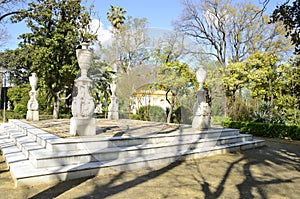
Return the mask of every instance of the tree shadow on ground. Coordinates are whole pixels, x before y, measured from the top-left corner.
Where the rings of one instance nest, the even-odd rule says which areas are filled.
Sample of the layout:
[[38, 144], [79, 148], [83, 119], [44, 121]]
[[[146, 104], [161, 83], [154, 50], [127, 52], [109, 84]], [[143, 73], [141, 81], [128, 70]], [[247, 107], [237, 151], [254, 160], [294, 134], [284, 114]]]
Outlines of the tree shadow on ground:
[[[275, 185], [283, 183], [292, 183], [296, 180], [300, 180], [300, 176], [292, 177], [289, 178], [285, 177], [278, 177], [276, 170], [272, 168], [272, 165], [279, 165], [299, 171], [300, 165], [300, 151], [295, 148], [288, 148], [288, 146], [283, 149], [277, 146], [276, 147], [272, 146], [272, 143], [268, 142], [266, 144], [270, 146], [244, 151], [241, 153], [243, 157], [231, 163], [230, 163], [220, 181], [218, 185], [211, 186], [208, 179], [204, 178], [203, 171], [201, 171], [198, 163], [196, 162], [197, 172], [194, 176], [195, 181], [199, 183], [201, 190], [204, 194], [206, 199], [212, 199], [221, 197], [225, 186], [230, 174], [234, 167], [238, 167], [242, 166], [241, 179], [245, 179], [240, 183], [235, 185], [239, 192], [239, 198], [252, 199], [258, 197], [253, 194], [252, 190], [257, 190], [257, 194], [261, 198], [266, 199], [268, 198], [263, 187], [267, 185]], [[255, 177], [255, 172], [251, 171], [251, 167], [267, 167], [271, 170], [271, 174], [269, 173], [264, 173], [269, 178], [264, 180], [264, 176], [260, 178]]]
[[[240, 193], [240, 197], [249, 199], [256, 198], [251, 191], [251, 189], [256, 189], [261, 198], [268, 198], [262, 186], [268, 185], [272, 185], [283, 183], [291, 183], [300, 178], [300, 176], [296, 176], [292, 178], [282, 177], [278, 177], [278, 173], [272, 168], [275, 166], [280, 166], [289, 169], [299, 171], [300, 165], [300, 156], [299, 145], [289, 145], [283, 146], [279, 143], [270, 141], [266, 141], [267, 147], [262, 148], [265, 150], [256, 149], [254, 152], [246, 151], [242, 153], [247, 157], [247, 163], [243, 165], [243, 173], [246, 178], [243, 182], [237, 185], [237, 187]], [[257, 165], [263, 165], [267, 168], [274, 172], [268, 173], [264, 172], [265, 175], [270, 175], [267, 177], [272, 179], [265, 180], [259, 179], [255, 177], [253, 171], [252, 173], [250, 168]]]
[[[165, 173], [182, 164], [182, 161], [177, 161], [173, 163], [172, 163], [167, 166], [160, 169], [151, 171], [148, 173], [144, 175], [136, 177], [135, 179], [124, 183], [119, 185], [112, 186], [113, 182], [121, 177], [122, 174], [113, 179], [108, 183], [104, 185], [98, 186], [95, 188], [93, 193], [89, 194], [86, 198], [94, 197], [100, 199], [106, 198], [106, 197], [114, 195], [143, 183], [155, 178]], [[83, 198], [85, 197], [81, 197], [79, 198]]]
[[[268, 147], [264, 147], [257, 149], [248, 150], [240, 153], [242, 157], [232, 162], [229, 162], [227, 167], [223, 167], [225, 172], [220, 176], [218, 176], [220, 180], [218, 184], [212, 186], [211, 182], [205, 177], [206, 173], [202, 170], [200, 168], [201, 159], [187, 164], [196, 164], [197, 169], [192, 175], [193, 179], [199, 184], [199, 191], [203, 193], [206, 199], [223, 197], [223, 194], [228, 182], [232, 176], [234, 168], [242, 168], [240, 174], [242, 181], [238, 181], [235, 185], [238, 191], [239, 198], [255, 198], [252, 192], [253, 188], [261, 198], [266, 198], [268, 197], [263, 186], [268, 185], [275, 185], [285, 183], [292, 183], [300, 178], [300, 177], [283, 177], [276, 175], [276, 170], [273, 169], [272, 165], [280, 165], [284, 167], [296, 170], [299, 170], [300, 166], [300, 152], [297, 147], [289, 148], [288, 146], [282, 147], [271, 142], [267, 142]], [[177, 161], [157, 170], [152, 170], [143, 175], [140, 175], [131, 180], [119, 184], [115, 182], [124, 176], [125, 172], [121, 172], [113, 177], [106, 183], [102, 185], [96, 185], [91, 193], [89, 193], [79, 198], [104, 198], [115, 195], [121, 192], [153, 179], [181, 165], [182, 161]], [[89, 177], [60, 183], [32, 197], [33, 198], [43, 198], [56, 197], [88, 180], [93, 177]], [[257, 178], [255, 173], [251, 168], [253, 167], [267, 167], [275, 174], [269, 176], [266, 178]], [[238, 197], [238, 196], [233, 195], [233, 197]]]
[[[125, 190], [155, 178], [182, 164], [182, 161], [177, 161], [173, 163], [172, 163], [167, 166], [160, 169], [151, 171], [145, 175], [139, 176], [133, 180], [123, 183], [122, 184], [113, 186], [114, 182], [122, 178], [122, 177], [125, 173], [126, 172], [121, 172], [119, 173], [109, 180], [109, 182], [103, 185], [95, 187], [93, 193], [89, 193], [88, 196], [84, 196], [79, 198], [92, 198], [94, 197], [100, 199], [117, 194]], [[93, 178], [95, 176], [91, 177], [84, 178], [68, 181], [66, 181], [59, 183], [52, 187], [44, 191], [39, 193], [31, 198], [32, 199], [40, 199], [49, 198], [49, 196], [53, 197], [54, 198], [75, 187], [78, 186], [82, 183], [86, 182], [88, 180]]]
[[235, 165], [245, 159], [244, 158], [244, 157], [237, 160], [230, 164], [225, 173], [221, 181], [217, 186], [216, 191], [212, 191], [210, 187], [210, 183], [206, 180], [199, 166], [199, 164], [196, 165], [198, 174], [193, 176], [195, 181], [196, 181], [201, 185], [201, 189], [204, 193], [205, 194], [205, 198], [208, 199], [218, 198], [223, 193], [225, 184], [231, 171]]
[[[121, 179], [125, 172], [120, 172], [115, 176], [110, 179], [106, 184], [102, 185], [97, 185], [94, 189], [93, 193], [89, 193], [86, 197], [90, 198], [92, 197], [101, 198], [105, 198], [109, 196], [114, 195], [123, 191], [127, 189], [135, 186], [157, 177], [180, 165], [182, 162], [179, 155], [175, 161], [160, 169], [156, 169], [152, 168], [148, 164], [147, 160], [145, 160], [146, 168], [149, 168], [150, 171], [144, 175], [137, 176], [136, 178], [130, 181], [122, 183], [122, 184], [113, 186], [113, 183], [118, 180]], [[37, 194], [30, 198], [35, 199], [43, 198], [56, 197], [62, 194], [72, 188], [76, 187], [94, 177], [94, 176], [90, 177], [74, 180], [66, 181], [59, 183], [48, 189]], [[178, 151], [174, 154], [181, 152], [180, 144], [176, 151]], [[144, 157], [140, 149], [138, 157]], [[179, 140], [181, 140], [182, 132], [181, 130], [180, 133]], [[115, 159], [119, 158], [116, 155]], [[102, 169], [100, 167], [99, 171]], [[79, 198], [84, 198], [83, 196]]]
[[284, 183], [288, 183], [293, 182], [293, 179], [282, 179], [276, 178], [269, 180], [257, 180], [253, 175], [250, 169], [251, 169], [251, 166], [262, 163], [258, 161], [257, 162], [253, 161], [254, 162], [249, 162], [243, 165], [243, 171], [246, 178], [245, 179], [243, 182], [237, 185], [240, 194], [240, 198], [250, 199], [251, 198], [255, 198], [255, 197], [252, 192], [252, 191], [255, 187], [258, 193], [261, 198], [266, 199], [268, 198], [262, 186], [267, 185]]
[[33, 199], [42, 199], [49, 198], [50, 195], [52, 199], [53, 198], [57, 197], [60, 195], [73, 188], [90, 179], [94, 177], [95, 176], [91, 176], [89, 177], [76, 179], [68, 181], [64, 181], [59, 183], [52, 187], [44, 191], [39, 193], [32, 197], [29, 198]]

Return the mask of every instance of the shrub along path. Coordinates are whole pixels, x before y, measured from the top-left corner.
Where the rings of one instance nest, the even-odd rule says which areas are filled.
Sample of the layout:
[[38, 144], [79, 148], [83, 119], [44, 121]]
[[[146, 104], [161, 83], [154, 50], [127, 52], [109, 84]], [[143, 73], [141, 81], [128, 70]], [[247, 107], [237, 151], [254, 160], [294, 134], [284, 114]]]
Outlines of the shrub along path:
[[54, 184], [47, 184], [31, 187], [21, 187], [15, 188], [2, 156], [0, 162], [0, 185], [1, 197], [22, 199], [23, 198], [105, 198], [117, 199], [132, 198], [145, 198], [149, 199], [166, 198], [252, 198], [299, 198], [300, 192], [299, 186], [300, 182], [300, 141], [288, 141], [276, 139], [265, 139], [267, 146], [262, 148], [235, 153], [214, 156], [191, 161], [182, 162], [178, 162], [158, 170], [151, 171], [129, 172], [124, 172], [117, 175], [101, 176], [90, 178], [86, 178]]

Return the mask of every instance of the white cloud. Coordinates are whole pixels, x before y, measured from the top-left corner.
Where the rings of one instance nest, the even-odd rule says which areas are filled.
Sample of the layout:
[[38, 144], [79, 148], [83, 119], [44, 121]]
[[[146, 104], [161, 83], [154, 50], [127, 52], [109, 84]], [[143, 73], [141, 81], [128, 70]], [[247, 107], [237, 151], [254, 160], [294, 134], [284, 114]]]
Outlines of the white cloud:
[[91, 28], [92, 32], [97, 34], [98, 39], [103, 45], [107, 43], [112, 39], [112, 35], [111, 31], [112, 27], [111, 26], [107, 28], [103, 26], [105, 25], [101, 22], [101, 21], [97, 19], [93, 19], [91, 24]]

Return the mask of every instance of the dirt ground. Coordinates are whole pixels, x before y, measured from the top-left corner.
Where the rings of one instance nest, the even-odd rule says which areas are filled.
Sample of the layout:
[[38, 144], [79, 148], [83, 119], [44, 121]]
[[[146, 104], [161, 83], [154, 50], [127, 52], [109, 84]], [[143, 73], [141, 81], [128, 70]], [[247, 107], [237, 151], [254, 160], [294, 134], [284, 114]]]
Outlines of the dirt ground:
[[121, 199], [145, 198], [149, 199], [168, 198], [178, 198], [182, 199], [201, 198], [241, 198], [245, 199], [256, 198], [271, 199], [281, 198], [299, 198], [300, 194], [299, 184], [300, 184], [300, 141], [287, 141], [275, 139], [266, 139], [266, 147], [246, 151], [208, 157], [191, 161], [176, 162], [158, 170], [133, 172], [125, 172], [114, 175], [100, 176], [80, 179], [64, 182], [57, 184], [50, 184], [28, 187], [21, 187], [15, 188], [3, 158], [0, 159], [0, 198], [10, 199], [35, 198], [59, 198], [63, 199], [70, 198], [98, 198]]

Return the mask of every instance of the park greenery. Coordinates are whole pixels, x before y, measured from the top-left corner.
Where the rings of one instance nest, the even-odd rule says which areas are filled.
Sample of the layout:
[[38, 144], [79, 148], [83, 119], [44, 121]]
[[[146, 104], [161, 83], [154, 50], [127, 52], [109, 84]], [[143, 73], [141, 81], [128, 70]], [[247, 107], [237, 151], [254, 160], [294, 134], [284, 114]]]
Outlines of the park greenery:
[[[24, 20], [31, 32], [19, 36], [22, 40], [17, 49], [0, 52], [0, 66], [9, 71], [11, 84], [15, 85], [8, 90], [8, 98], [13, 102], [15, 113], [24, 114], [28, 89], [28, 78], [33, 71], [39, 76], [38, 93], [41, 112], [49, 115], [51, 111], [54, 118], [59, 118], [62, 113], [70, 114], [70, 107], [74, 81], [79, 71], [75, 51], [84, 40], [93, 43], [95, 55], [94, 63], [89, 73], [95, 83], [94, 94], [96, 103], [109, 104], [111, 75], [118, 75], [118, 89], [117, 94], [120, 105], [120, 114], [127, 111], [130, 104], [130, 97], [135, 90], [144, 85], [149, 85], [149, 89], [160, 89], [166, 91], [166, 99], [171, 106], [166, 115], [157, 107], [143, 108], [135, 118], [150, 120], [149, 111], [157, 113], [168, 122], [176, 122], [189, 121], [193, 111], [193, 104], [195, 100], [195, 92], [198, 88], [195, 72], [201, 64], [206, 69], [208, 76], [205, 86], [208, 90], [212, 101], [212, 117], [226, 117], [236, 121], [247, 122], [277, 123], [295, 125], [300, 125], [300, 74], [299, 1], [295, 0], [277, 7], [270, 16], [265, 13], [269, 1], [263, 1], [263, 5], [255, 5], [251, 2], [233, 1], [201, 0], [197, 1], [189, 0], [182, 1], [183, 7], [182, 13], [174, 23], [174, 31], [155, 38], [148, 35], [147, 20], [128, 16], [124, 8], [117, 6], [111, 6], [107, 13], [107, 20], [111, 23], [113, 39], [108, 44], [100, 43], [90, 29], [93, 6], [87, 7], [79, 0], [44, 0], [32, 1], [26, 6], [23, 1], [15, 0], [0, 4], [0, 22], [3, 28], [8, 19], [17, 24]], [[1, 29], [0, 43], [4, 41], [5, 29]], [[24, 8], [18, 9], [17, 4], [22, 4]]]

